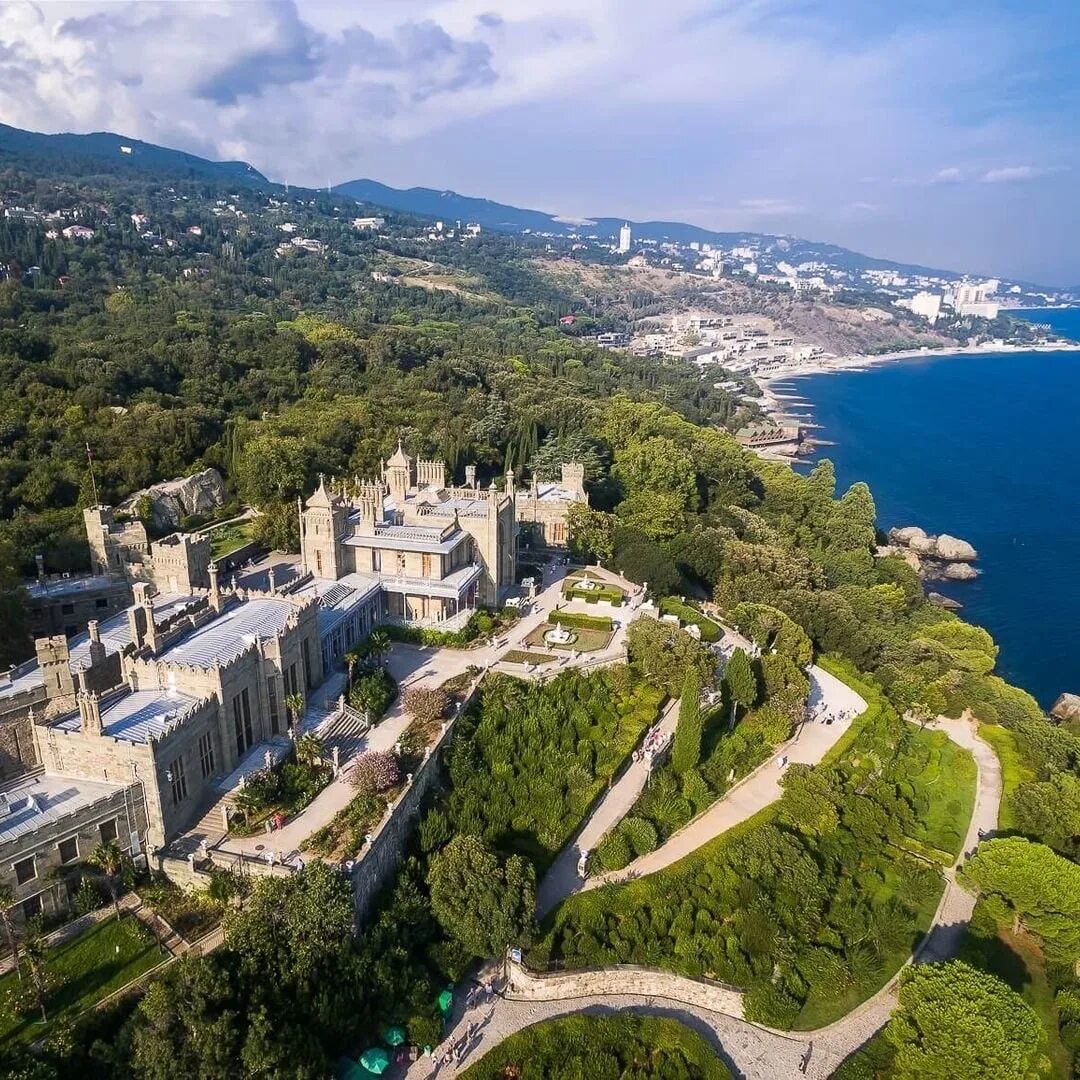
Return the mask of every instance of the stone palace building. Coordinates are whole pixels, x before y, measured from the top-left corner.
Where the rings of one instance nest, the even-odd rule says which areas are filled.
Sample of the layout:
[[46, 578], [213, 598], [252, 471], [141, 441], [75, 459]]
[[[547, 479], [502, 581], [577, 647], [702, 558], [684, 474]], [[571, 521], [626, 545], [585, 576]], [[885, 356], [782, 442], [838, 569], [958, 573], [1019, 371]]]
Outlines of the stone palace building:
[[192, 826], [241, 775], [288, 751], [287, 731], [297, 720], [295, 701], [306, 700], [351, 649], [380, 622], [458, 628], [478, 606], [500, 606], [515, 585], [519, 514], [547, 547], [565, 545], [566, 511], [585, 498], [581, 466], [564, 466], [561, 484], [537, 484], [518, 492], [511, 473], [501, 490], [477, 485], [475, 467], [467, 467], [464, 485], [451, 485], [443, 462], [411, 459], [400, 446], [375, 480], [321, 483], [299, 509], [302, 547], [298, 571], [280, 584], [273, 575], [220, 581], [207, 536], [176, 533], [151, 543], [141, 523], [118, 520], [111, 507], [96, 505], [83, 512], [93, 569], [88, 597], [122, 587], [131, 601], [114, 614], [115, 599], [87, 610], [85, 633], [48, 633], [35, 640], [35, 658], [0, 676], [0, 818], [0, 879], [16, 889], [16, 912], [27, 917], [65, 907], [65, 873], [102, 840], [114, 840], [134, 857], [146, 857]]

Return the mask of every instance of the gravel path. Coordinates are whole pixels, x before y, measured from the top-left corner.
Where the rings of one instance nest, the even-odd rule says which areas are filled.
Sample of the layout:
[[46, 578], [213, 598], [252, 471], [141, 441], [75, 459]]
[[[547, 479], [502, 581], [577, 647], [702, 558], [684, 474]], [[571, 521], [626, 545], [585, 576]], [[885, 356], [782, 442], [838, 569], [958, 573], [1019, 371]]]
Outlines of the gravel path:
[[[752, 1080], [777, 1080], [802, 1075], [817, 1080], [827, 1078], [849, 1054], [867, 1042], [884, 1026], [896, 1004], [899, 974], [877, 994], [834, 1023], [812, 1032], [778, 1032], [735, 1018], [661, 998], [608, 995], [555, 1001], [511, 1001], [498, 996], [469, 1005], [459, 1002], [446, 1039], [436, 1051], [441, 1054], [460, 1044], [465, 1050], [463, 1057], [437, 1065], [432, 1058], [423, 1058], [396, 1076], [408, 1076], [410, 1080], [457, 1076], [504, 1039], [527, 1026], [562, 1015], [583, 1012], [601, 1015], [626, 1010], [678, 1019], [709, 1039], [736, 1076]], [[962, 856], [945, 872], [946, 888], [930, 929], [913, 956], [913, 962], [930, 962], [952, 955], [969, 922], [975, 901], [955, 880], [956, 868], [977, 844], [982, 833], [995, 831], [1002, 792], [1001, 768], [993, 749], [979, 738], [974, 724], [966, 720], [940, 719], [933, 727], [945, 731], [953, 741], [972, 752], [977, 766], [977, 797]]]
[[[782, 762], [818, 764], [849, 727], [853, 717], [867, 708], [865, 701], [842, 681], [816, 666], [811, 669], [811, 708], [846, 717], [827, 724], [820, 720], [802, 724], [793, 739], [779, 747], [768, 760], [731, 788], [711, 806], [653, 851], [632, 862], [622, 870], [595, 875], [584, 881], [576, 874], [576, 853], [567, 873], [550, 883], [546, 877], [541, 886], [542, 904], [537, 903], [541, 916], [571, 893], [593, 889], [612, 882], [619, 883], [659, 871], [678, 861], [710, 840], [749, 818], [779, 798], [781, 792]], [[606, 800], [595, 811], [608, 817]], [[621, 813], [626, 813], [632, 805], [632, 801]]]

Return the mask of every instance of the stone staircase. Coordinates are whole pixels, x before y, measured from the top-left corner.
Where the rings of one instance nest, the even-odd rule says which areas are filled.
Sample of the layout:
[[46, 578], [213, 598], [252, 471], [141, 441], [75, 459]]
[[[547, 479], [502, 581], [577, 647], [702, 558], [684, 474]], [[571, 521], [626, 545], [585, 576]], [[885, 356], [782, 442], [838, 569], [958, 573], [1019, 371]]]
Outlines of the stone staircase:
[[343, 765], [363, 748], [364, 740], [371, 726], [362, 714], [346, 704], [343, 710], [337, 709], [330, 713], [324, 723], [319, 729], [319, 736], [324, 742], [324, 757], [328, 760], [332, 759], [333, 748], [337, 747], [338, 753], [339, 765]]

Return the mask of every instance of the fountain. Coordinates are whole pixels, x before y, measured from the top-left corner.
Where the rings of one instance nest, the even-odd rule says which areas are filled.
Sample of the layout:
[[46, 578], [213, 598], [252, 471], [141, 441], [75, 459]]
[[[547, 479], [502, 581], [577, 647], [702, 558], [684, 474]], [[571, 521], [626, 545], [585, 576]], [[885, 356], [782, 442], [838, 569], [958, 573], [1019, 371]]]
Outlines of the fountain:
[[555, 627], [547, 631], [544, 635], [544, 640], [547, 644], [554, 645], [567, 645], [576, 640], [576, 634], [562, 626], [561, 622], [556, 622]]
[[589, 577], [586, 571], [582, 576], [574, 585], [574, 588], [589, 592], [599, 588], [598, 583]]

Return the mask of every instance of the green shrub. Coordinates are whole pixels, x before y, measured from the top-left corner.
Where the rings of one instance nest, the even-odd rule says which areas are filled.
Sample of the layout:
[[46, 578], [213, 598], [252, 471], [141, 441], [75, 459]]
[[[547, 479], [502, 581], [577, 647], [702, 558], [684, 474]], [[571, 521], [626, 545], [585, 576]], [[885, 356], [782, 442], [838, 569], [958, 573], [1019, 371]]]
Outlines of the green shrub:
[[658, 839], [656, 829], [650, 822], [640, 817], [628, 817], [617, 827], [625, 836], [632, 850], [635, 857], [641, 857], [655, 849]]
[[550, 616], [549, 621], [561, 623], [564, 627], [572, 627], [610, 632], [614, 629], [613, 621], [610, 617], [557, 611]]
[[630, 844], [624, 832], [617, 828], [609, 833], [601, 841], [596, 850], [596, 858], [603, 872], [611, 872], [621, 870], [631, 862], [633, 855]]
[[355, 678], [349, 693], [349, 702], [352, 707], [360, 711], [366, 711], [373, 721], [379, 719], [387, 709], [397, 695], [397, 685], [390, 673], [383, 666], [360, 674]]

